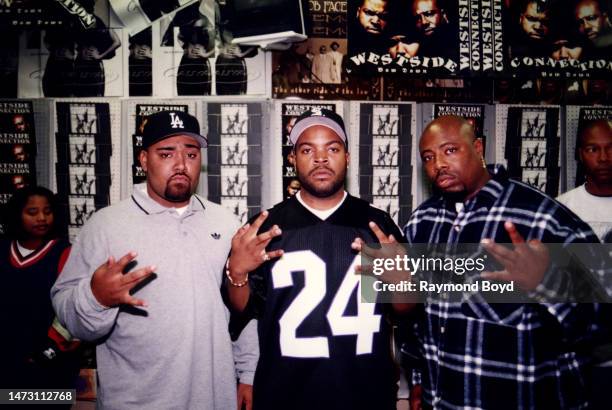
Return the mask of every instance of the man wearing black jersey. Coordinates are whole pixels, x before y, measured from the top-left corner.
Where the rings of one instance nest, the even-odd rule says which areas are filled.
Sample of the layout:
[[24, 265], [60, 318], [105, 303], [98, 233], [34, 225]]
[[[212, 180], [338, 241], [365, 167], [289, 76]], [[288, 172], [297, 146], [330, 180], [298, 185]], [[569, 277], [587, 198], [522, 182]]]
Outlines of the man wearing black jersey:
[[349, 159], [346, 135], [342, 118], [329, 110], [321, 109], [307, 112], [298, 118], [290, 134], [294, 156], [292, 160], [302, 188], [294, 197], [285, 200], [241, 228], [232, 241], [232, 250], [226, 271], [228, 296], [234, 310], [240, 312], [240, 319], [259, 318], [260, 356], [254, 383], [254, 409], [395, 409], [395, 373], [390, 350], [390, 326], [385, 318], [383, 305], [361, 302], [361, 276], [354, 274], [360, 255], [352, 247], [361, 248], [355, 241], [390, 243], [402, 238], [401, 233], [388, 214], [347, 193], [344, 186]]

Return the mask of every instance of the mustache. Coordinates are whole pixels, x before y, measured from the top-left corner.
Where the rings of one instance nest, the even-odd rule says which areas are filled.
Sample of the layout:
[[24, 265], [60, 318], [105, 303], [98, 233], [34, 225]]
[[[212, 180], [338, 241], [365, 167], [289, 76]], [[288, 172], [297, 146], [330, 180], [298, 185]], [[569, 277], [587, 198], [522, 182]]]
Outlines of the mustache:
[[441, 170], [437, 172], [435, 178], [436, 182], [440, 177], [446, 176], [450, 176], [453, 177], [454, 175], [445, 170]]
[[182, 176], [186, 178], [190, 181], [191, 181], [191, 179], [186, 173], [182, 172], [179, 172], [174, 174], [167, 180], [171, 180], [177, 176]]
[[310, 176], [316, 172], [321, 170], [325, 170], [335, 175], [335, 172], [330, 168], [326, 166], [322, 165], [323, 166], [317, 166], [317, 167], [312, 169], [308, 174]]

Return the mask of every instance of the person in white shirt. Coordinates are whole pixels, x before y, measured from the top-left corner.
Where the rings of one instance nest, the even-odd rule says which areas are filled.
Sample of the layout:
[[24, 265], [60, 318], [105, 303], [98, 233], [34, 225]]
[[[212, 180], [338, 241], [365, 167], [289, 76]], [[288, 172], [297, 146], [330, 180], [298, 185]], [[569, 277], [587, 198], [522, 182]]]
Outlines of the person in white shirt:
[[327, 54], [327, 48], [324, 44], [320, 46], [319, 54], [314, 56], [312, 67], [312, 72], [313, 82], [320, 83], [334, 83], [335, 74], [333, 65], [334, 59], [331, 54]]
[[[556, 198], [591, 226], [593, 230], [603, 243], [612, 243], [612, 121], [602, 119], [591, 121], [585, 125], [579, 133], [576, 145], [577, 157], [585, 175], [586, 182], [574, 189]], [[612, 377], [612, 345], [604, 344], [595, 348], [593, 354], [595, 365], [590, 376], [593, 381], [593, 385], [589, 401], [592, 408], [606, 408], [609, 404], [609, 381]], [[605, 304], [605, 309], [610, 310], [610, 305]]]
[[330, 46], [331, 50], [333, 50], [329, 53], [333, 59], [332, 66], [333, 64], [333, 70], [332, 83], [341, 83], [342, 75], [342, 68], [343, 54], [339, 50], [340, 46], [338, 42], [333, 41]]
[[584, 171], [586, 182], [579, 186], [561, 195], [557, 199], [569, 208], [582, 219], [589, 224], [602, 242], [612, 242], [612, 122], [604, 119], [589, 122], [582, 130], [578, 136], [576, 149], [579, 162]]

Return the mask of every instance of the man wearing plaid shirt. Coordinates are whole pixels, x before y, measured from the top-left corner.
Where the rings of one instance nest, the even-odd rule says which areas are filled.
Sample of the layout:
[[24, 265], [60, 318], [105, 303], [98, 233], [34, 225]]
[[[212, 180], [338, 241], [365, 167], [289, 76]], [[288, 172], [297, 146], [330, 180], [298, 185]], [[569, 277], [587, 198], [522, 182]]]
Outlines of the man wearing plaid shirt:
[[[503, 168], [498, 166], [488, 170], [484, 161], [482, 142], [474, 136], [472, 127], [462, 117], [444, 116], [435, 120], [426, 127], [420, 140], [419, 149], [425, 172], [437, 189], [437, 193], [416, 209], [404, 229], [408, 242], [433, 244], [480, 243], [504, 269], [481, 274], [486, 279], [513, 282], [540, 303], [522, 304], [453, 303], [444, 300], [425, 303], [425, 313], [415, 327], [424, 364], [423, 373], [423, 408], [520, 409], [584, 408], [588, 405], [586, 395], [585, 367], [589, 358], [589, 341], [597, 332], [601, 314], [598, 304], [546, 303], [547, 296], [558, 294], [559, 272], [550, 267], [551, 258], [543, 243], [595, 243], [599, 241], [587, 224], [553, 199], [523, 183], [508, 179]], [[495, 242], [514, 243], [511, 249]]]

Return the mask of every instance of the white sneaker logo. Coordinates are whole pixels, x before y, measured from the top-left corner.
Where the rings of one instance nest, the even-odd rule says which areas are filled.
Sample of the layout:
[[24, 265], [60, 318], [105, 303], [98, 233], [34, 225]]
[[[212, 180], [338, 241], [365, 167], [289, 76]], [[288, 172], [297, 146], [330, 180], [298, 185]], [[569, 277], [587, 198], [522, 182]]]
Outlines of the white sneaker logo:
[[182, 120], [178, 117], [177, 117], [175, 113], [172, 112], [170, 113], [171, 119], [170, 125], [173, 127], [171, 128], [184, 128], [184, 124]]

